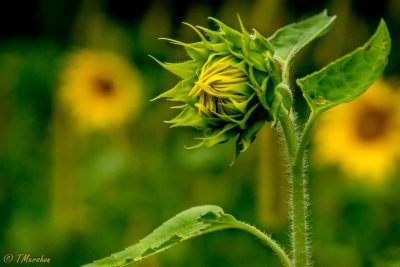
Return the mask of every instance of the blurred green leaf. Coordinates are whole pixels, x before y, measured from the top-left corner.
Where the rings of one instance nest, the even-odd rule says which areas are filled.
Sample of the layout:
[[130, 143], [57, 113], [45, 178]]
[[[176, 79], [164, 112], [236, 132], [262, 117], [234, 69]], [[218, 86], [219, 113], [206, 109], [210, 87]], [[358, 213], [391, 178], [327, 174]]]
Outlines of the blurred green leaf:
[[297, 82], [312, 110], [320, 112], [326, 110], [342, 103], [349, 102], [353, 100], [366, 91], [369, 86], [381, 75], [387, 63], [390, 50], [391, 42], [388, 30], [384, 21], [382, 20], [375, 33], [366, 44], [320, 70], [297, 80]]

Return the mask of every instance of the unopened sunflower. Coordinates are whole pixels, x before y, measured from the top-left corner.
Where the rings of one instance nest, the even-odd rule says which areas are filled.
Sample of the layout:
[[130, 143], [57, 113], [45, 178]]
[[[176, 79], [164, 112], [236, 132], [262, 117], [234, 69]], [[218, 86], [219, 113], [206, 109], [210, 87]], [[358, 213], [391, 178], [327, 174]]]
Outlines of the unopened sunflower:
[[342, 105], [326, 113], [322, 118], [315, 132], [314, 138], [315, 144], [315, 158], [319, 161], [325, 163], [335, 163], [346, 173], [352, 177], [363, 179], [379, 180], [393, 172], [398, 168], [400, 157], [400, 92], [394, 90], [390, 84], [383, 80], [378, 80], [369, 88], [367, 92], [358, 99], [351, 103]]
[[66, 66], [61, 76], [60, 99], [62, 103], [76, 121], [80, 128], [93, 130], [96, 129], [108, 129], [118, 127], [128, 120], [137, 116], [141, 103], [141, 83], [140, 76], [130, 64], [122, 58], [113, 52], [84, 49], [71, 54], [68, 58]]
[[[166, 39], [172, 43], [184, 47], [191, 59], [181, 63], [163, 63], [157, 60], [159, 64], [182, 79], [176, 86], [158, 97], [184, 103], [178, 106], [181, 110], [180, 114], [168, 122], [176, 126], [189, 126], [197, 128], [203, 132], [200, 143], [192, 147], [209, 146], [235, 139], [237, 154], [247, 149], [265, 122], [270, 122], [274, 125], [281, 107], [282, 95], [291, 96], [287, 88], [280, 83], [279, 73], [273, 58], [273, 49], [267, 40], [257, 32], [250, 34], [244, 28], [240, 20], [241, 32], [235, 30], [215, 19], [211, 18], [220, 29], [216, 31], [201, 27], [194, 27], [187, 23], [199, 36], [201, 41], [193, 43], [184, 43], [176, 40]], [[286, 103], [285, 108], [290, 109], [291, 103]]]

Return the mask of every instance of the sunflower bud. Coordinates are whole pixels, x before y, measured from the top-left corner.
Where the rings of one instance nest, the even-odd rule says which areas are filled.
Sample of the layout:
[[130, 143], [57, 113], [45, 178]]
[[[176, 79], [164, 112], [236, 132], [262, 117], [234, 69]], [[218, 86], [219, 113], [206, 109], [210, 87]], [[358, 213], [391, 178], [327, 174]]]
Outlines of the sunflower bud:
[[189, 93], [192, 98], [197, 98], [195, 105], [201, 115], [202, 114], [206, 118], [228, 118], [232, 118], [236, 116], [244, 116], [248, 102], [251, 100], [253, 91], [247, 84], [248, 82], [248, 78], [244, 72], [234, 65], [237, 65], [232, 56], [226, 56], [224, 57], [215, 59], [211, 58], [203, 67], [195, 84]]
[[[179, 126], [191, 126], [203, 131], [204, 136], [200, 138], [201, 142], [191, 148], [203, 146], [208, 147], [236, 138], [236, 155], [247, 149], [265, 122], [275, 125], [282, 103], [280, 77], [273, 58], [274, 51], [268, 41], [255, 30], [253, 34], [249, 34], [243, 26], [240, 20], [241, 32], [234, 30], [216, 19], [210, 18], [219, 26], [219, 31], [215, 31], [205, 28], [188, 24], [199, 36], [202, 41], [194, 43], [185, 43], [175, 40], [163, 38], [174, 44], [184, 46], [191, 60], [180, 63], [164, 63], [155, 59], [161, 66], [183, 79], [176, 86], [156, 98], [166, 98], [171, 101], [184, 102], [178, 107], [182, 110], [178, 116], [168, 122], [174, 127]], [[290, 108], [291, 103], [284, 104], [284, 108]]]

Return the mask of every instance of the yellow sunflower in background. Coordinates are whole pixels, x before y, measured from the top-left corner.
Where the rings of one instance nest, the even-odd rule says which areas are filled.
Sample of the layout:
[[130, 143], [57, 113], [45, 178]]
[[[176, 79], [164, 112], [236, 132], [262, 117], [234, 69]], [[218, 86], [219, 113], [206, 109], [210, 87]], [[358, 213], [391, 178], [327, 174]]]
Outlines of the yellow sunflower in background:
[[135, 118], [138, 114], [141, 102], [141, 80], [139, 75], [133, 67], [121, 57], [114, 53], [109, 51], [104, 51], [84, 49], [72, 53], [67, 59], [65, 68], [61, 75], [60, 100], [65, 107], [76, 121], [80, 128], [92, 130], [95, 129], [107, 129], [119, 127], [129, 119]]
[[378, 80], [369, 88], [367, 92], [353, 102], [341, 105], [325, 114], [321, 119], [316, 128], [314, 133], [315, 149], [314, 158], [322, 163], [333, 163], [338, 165], [344, 173], [352, 177], [377, 181], [381, 179], [397, 169], [400, 157], [400, 92], [395, 90], [391, 84], [384, 80]]

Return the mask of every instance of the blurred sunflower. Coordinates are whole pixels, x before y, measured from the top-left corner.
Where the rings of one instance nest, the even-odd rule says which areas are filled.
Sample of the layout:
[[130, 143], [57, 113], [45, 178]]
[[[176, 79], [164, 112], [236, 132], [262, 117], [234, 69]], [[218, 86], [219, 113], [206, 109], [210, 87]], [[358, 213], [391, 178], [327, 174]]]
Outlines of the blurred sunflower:
[[142, 102], [141, 93], [141, 80], [139, 75], [133, 67], [125, 60], [113, 52], [84, 49], [71, 54], [67, 59], [65, 69], [61, 75], [60, 100], [76, 121], [79, 127], [85, 129], [107, 129], [119, 127], [129, 119], [135, 118], [138, 114]]
[[368, 90], [368, 91], [352, 103], [342, 105], [327, 113], [321, 119], [315, 131], [314, 137], [315, 145], [315, 158], [322, 163], [336, 163], [347, 174], [352, 177], [363, 179], [367, 178], [372, 181], [378, 181], [396, 169], [400, 155], [400, 92], [393, 90], [392, 85], [383, 80], [377, 80]]

